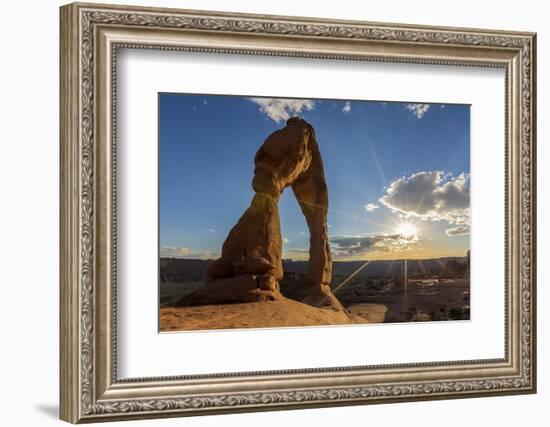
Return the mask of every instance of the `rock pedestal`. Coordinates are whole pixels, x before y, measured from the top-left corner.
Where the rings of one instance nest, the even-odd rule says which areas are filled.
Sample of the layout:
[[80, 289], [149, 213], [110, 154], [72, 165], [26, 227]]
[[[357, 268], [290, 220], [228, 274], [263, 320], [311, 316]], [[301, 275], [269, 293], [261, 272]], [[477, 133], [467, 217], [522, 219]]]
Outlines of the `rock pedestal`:
[[195, 305], [235, 303], [265, 301], [270, 301], [284, 299], [278, 288], [278, 284], [274, 279], [270, 282], [265, 280], [271, 276], [269, 276], [245, 274], [233, 277], [217, 279], [209, 282], [202, 288], [183, 298], [176, 305], [180, 305], [190, 306]]

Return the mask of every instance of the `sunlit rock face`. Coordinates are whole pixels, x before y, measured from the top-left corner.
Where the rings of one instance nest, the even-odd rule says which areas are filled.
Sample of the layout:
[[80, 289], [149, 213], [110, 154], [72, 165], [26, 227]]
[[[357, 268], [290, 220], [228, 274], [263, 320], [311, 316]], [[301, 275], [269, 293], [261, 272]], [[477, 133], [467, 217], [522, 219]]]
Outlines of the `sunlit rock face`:
[[[242, 302], [283, 299], [279, 291], [279, 281], [283, 278], [282, 255], [282, 241], [278, 208], [278, 202], [282, 193], [287, 187], [291, 187], [306, 219], [310, 234], [309, 260], [307, 274], [307, 290], [304, 302], [312, 305], [344, 310], [329, 288], [332, 272], [332, 266], [327, 229], [328, 193], [324, 170], [313, 127], [303, 119], [293, 117], [288, 120], [285, 127], [270, 134], [257, 152], [254, 160], [255, 166], [252, 184], [255, 194], [249, 207], [229, 233], [222, 247], [222, 255], [208, 269], [209, 281], [205, 286], [182, 300], [181, 304], [200, 304], [228, 302]], [[223, 282], [223, 292], [219, 289]]]

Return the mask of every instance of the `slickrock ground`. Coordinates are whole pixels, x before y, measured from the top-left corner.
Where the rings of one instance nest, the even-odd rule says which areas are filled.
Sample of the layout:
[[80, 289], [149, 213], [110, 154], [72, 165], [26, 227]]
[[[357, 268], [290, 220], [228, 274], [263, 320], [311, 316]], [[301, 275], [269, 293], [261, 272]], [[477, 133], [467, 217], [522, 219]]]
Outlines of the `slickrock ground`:
[[362, 304], [361, 309], [349, 316], [342, 312], [327, 308], [316, 308], [287, 298], [280, 300], [233, 304], [210, 305], [179, 307], [165, 307], [160, 309], [160, 332], [192, 330], [201, 330], [274, 327], [335, 325], [371, 323], [378, 323], [383, 322], [386, 309], [383, 305], [372, 304], [370, 308], [368, 304]]

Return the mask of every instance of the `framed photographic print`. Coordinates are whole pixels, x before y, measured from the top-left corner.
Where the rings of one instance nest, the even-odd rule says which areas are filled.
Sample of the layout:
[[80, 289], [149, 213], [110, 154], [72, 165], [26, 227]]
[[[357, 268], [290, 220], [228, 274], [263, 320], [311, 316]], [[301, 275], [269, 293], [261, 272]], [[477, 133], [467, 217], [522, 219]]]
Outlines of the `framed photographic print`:
[[73, 4], [61, 7], [61, 346], [60, 350], [61, 418], [72, 423], [83, 422], [526, 393], [536, 392], [535, 222], [535, 34], [529, 33], [88, 4]]

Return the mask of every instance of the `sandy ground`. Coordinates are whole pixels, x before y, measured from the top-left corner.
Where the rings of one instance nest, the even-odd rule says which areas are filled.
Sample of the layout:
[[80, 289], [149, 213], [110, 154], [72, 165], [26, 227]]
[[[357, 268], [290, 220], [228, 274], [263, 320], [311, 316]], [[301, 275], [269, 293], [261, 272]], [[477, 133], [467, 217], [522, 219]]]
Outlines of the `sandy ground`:
[[348, 312], [353, 315], [359, 316], [359, 317], [368, 321], [368, 323], [383, 323], [385, 319], [388, 309], [385, 305], [381, 304], [370, 304], [367, 303], [363, 304], [359, 304], [353, 305], [347, 308]]
[[431, 318], [429, 320], [438, 320], [433, 317], [442, 310], [448, 310], [454, 307], [459, 308], [470, 305], [470, 281], [466, 279], [448, 279], [430, 280], [410, 280], [407, 292], [402, 285], [389, 283], [379, 290], [371, 290], [360, 287], [349, 287], [336, 295], [349, 310], [355, 306], [361, 306], [366, 303], [386, 306], [385, 322], [389, 323], [411, 321], [410, 316], [411, 311]]
[[386, 307], [375, 304], [362, 304], [362, 309], [354, 309], [350, 316], [344, 313], [328, 309], [317, 308], [288, 299], [276, 301], [235, 304], [213, 305], [182, 307], [161, 307], [160, 312], [160, 328], [161, 332], [192, 330], [276, 327], [333, 325], [371, 323], [383, 322]]

